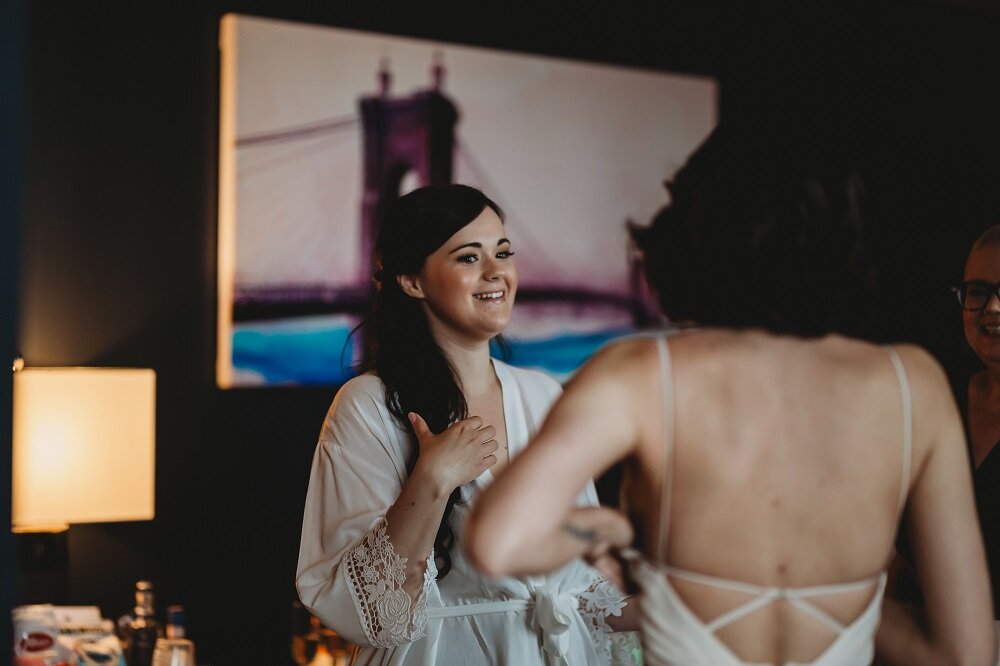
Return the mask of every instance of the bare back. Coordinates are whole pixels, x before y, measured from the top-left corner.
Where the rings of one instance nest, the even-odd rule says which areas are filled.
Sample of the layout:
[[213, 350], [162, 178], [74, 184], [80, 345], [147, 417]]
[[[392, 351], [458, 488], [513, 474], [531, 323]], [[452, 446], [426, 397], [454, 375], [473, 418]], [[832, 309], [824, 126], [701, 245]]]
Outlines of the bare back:
[[[977, 523], [962, 424], [942, 368], [927, 352], [911, 345], [878, 346], [833, 335], [809, 340], [748, 331], [689, 331], [670, 338], [669, 354], [661, 339], [637, 338], [619, 341], [598, 352], [573, 376], [532, 442], [479, 500], [472, 530], [473, 549], [491, 572], [533, 574], [607, 546], [638, 545], [645, 557], [626, 552], [642, 590], [635, 617], [642, 630], [645, 662], [735, 664], [748, 662], [836, 664], [870, 662], [877, 640], [880, 650], [906, 664], [994, 663], [995, 647], [985, 556]], [[920, 622], [881, 594], [899, 517], [900, 497], [905, 497], [908, 536], [926, 605]], [[626, 462], [625, 498], [635, 530], [614, 509], [572, 509], [581, 486], [617, 461]], [[576, 536], [581, 527], [593, 530], [598, 542]], [[671, 373], [661, 373], [661, 357], [670, 359]], [[668, 478], [673, 487], [660, 494]], [[909, 431], [910, 456], [904, 455]]]
[[[657, 353], [651, 341], [636, 342], [636, 392], [639, 443], [629, 461], [626, 504], [644, 509], [634, 517], [645, 555], [690, 571], [774, 588], [791, 588], [859, 581], [881, 573], [890, 558], [897, 525], [901, 487], [910, 488], [910, 478], [904, 479], [904, 425], [901, 383], [886, 351], [874, 345], [836, 336], [807, 340], [760, 333], [710, 330], [685, 333], [671, 338], [673, 395], [664, 404]], [[823, 652], [837, 634], [811, 616], [781, 603], [766, 605], [716, 632], [720, 640], [747, 661], [810, 661]], [[747, 601], [745, 594], [672, 577], [670, 583], [694, 614], [708, 622]], [[868, 606], [877, 590], [875, 584], [815, 599], [813, 604], [846, 626]], [[665, 441], [673, 417], [672, 487], [665, 494]], [[660, 533], [661, 511], [669, 506], [669, 540]], [[918, 468], [927, 447], [913, 450], [913, 468]]]

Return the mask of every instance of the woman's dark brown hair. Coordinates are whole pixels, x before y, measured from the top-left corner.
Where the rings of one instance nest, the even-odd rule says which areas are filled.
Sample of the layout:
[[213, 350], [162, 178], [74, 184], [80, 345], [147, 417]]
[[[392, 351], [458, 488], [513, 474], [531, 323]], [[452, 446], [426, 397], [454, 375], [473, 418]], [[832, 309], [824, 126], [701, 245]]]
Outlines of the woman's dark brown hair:
[[862, 210], [863, 192], [861, 181], [846, 153], [847, 141], [830, 130], [779, 121], [778, 119], [721, 123], [667, 185], [672, 200], [654, 218], [650, 227], [632, 228], [633, 237], [644, 255], [647, 280], [657, 293], [663, 312], [673, 321], [734, 328], [757, 328], [809, 337], [835, 332], [860, 337], [872, 337], [875, 308], [875, 272], [870, 262]]

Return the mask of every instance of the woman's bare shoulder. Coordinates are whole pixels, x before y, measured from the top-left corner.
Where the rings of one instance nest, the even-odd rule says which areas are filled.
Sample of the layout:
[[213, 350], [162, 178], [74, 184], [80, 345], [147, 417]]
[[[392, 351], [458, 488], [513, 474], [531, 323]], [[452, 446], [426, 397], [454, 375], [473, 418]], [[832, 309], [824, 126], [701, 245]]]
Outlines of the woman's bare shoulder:
[[960, 418], [950, 382], [944, 369], [934, 356], [922, 347], [912, 344], [892, 345], [901, 359], [912, 395], [914, 416], [928, 426], [933, 422], [943, 420], [960, 423]]
[[655, 368], [659, 353], [658, 348], [658, 339], [665, 339], [671, 348], [680, 343], [681, 339], [695, 334], [685, 332], [673, 335], [664, 333], [632, 335], [612, 341], [597, 351], [588, 361], [582, 369], [589, 374], [602, 374], [620, 375]]
[[903, 363], [908, 375], [929, 380], [936, 380], [944, 377], [944, 371], [941, 365], [931, 353], [921, 346], [910, 343], [896, 343], [888, 346], [896, 351]]
[[894, 344], [890, 346], [896, 352], [902, 364], [906, 379], [909, 384], [913, 397], [915, 409], [919, 409], [922, 405], [932, 409], [943, 400], [946, 404], [950, 404], [953, 398], [950, 384], [944, 369], [938, 361], [929, 351], [918, 345], [906, 343], [907, 344]]
[[565, 389], [575, 395], [583, 391], [612, 391], [629, 393], [635, 386], [636, 380], [649, 370], [651, 363], [655, 363], [657, 354], [655, 337], [647, 335], [621, 338], [608, 343], [593, 354], [566, 383]]

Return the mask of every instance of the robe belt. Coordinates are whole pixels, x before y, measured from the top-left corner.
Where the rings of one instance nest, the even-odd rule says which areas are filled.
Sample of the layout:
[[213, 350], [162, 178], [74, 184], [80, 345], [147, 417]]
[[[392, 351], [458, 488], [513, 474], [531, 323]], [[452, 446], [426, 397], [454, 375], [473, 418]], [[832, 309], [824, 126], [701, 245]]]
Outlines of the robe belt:
[[570, 639], [568, 630], [572, 623], [573, 615], [577, 612], [578, 600], [572, 595], [559, 593], [548, 586], [533, 589], [532, 599], [523, 601], [519, 599], [454, 605], [430, 608], [426, 612], [428, 619], [455, 617], [527, 610], [534, 608], [534, 627], [542, 634], [544, 651], [549, 666], [568, 666], [567, 657]]

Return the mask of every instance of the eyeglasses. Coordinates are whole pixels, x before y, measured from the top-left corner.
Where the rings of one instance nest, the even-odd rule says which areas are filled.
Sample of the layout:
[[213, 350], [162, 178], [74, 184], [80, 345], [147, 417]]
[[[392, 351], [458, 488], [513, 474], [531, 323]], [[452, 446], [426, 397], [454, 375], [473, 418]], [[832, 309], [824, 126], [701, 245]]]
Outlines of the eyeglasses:
[[971, 311], [980, 311], [984, 309], [989, 301], [994, 296], [1000, 297], [1000, 283], [993, 283], [982, 281], [968, 281], [957, 287], [953, 287], [952, 291], [956, 293], [959, 302], [964, 310]]

